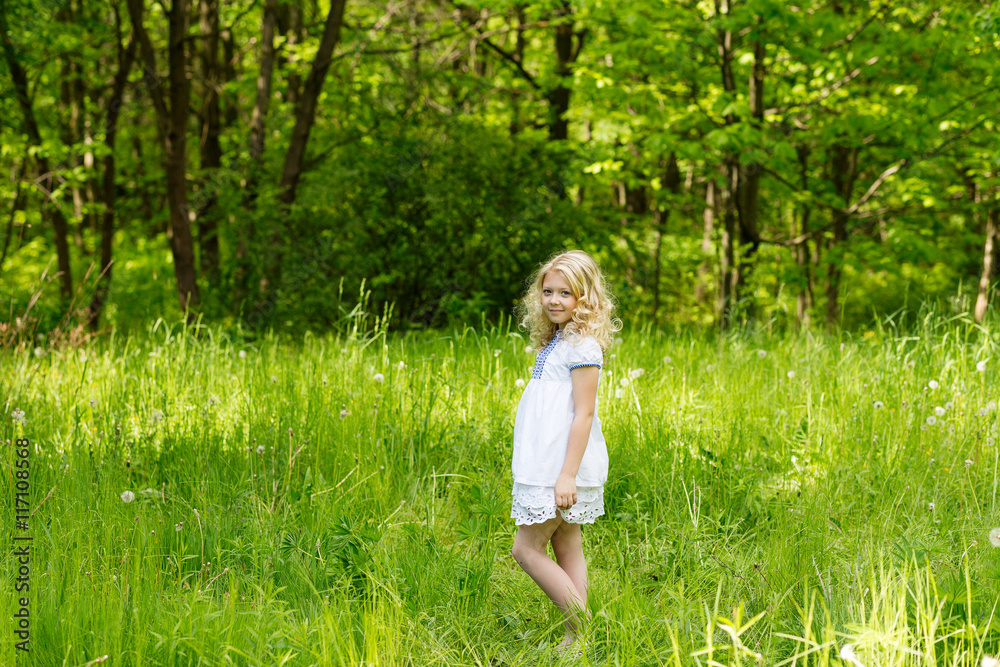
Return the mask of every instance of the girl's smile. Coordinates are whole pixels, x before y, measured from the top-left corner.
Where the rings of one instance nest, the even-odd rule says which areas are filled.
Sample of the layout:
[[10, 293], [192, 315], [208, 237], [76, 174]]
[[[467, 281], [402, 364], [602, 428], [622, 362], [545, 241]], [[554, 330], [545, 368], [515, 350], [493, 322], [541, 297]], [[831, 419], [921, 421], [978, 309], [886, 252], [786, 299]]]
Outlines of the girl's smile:
[[547, 273], [543, 282], [542, 295], [542, 306], [547, 313], [551, 321], [557, 324], [559, 329], [563, 329], [567, 323], [571, 320], [576, 306], [577, 300], [573, 295], [569, 285], [560, 271], [554, 270]]

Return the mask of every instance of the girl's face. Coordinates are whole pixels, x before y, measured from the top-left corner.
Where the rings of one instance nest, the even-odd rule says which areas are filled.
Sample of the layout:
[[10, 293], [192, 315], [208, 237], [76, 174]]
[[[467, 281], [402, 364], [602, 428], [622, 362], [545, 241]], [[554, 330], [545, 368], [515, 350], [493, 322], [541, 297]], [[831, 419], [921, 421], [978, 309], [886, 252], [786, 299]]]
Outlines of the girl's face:
[[550, 320], [558, 325], [558, 329], [563, 329], [571, 319], [578, 300], [573, 296], [568, 283], [561, 272], [556, 269], [546, 273], [543, 280], [541, 303]]

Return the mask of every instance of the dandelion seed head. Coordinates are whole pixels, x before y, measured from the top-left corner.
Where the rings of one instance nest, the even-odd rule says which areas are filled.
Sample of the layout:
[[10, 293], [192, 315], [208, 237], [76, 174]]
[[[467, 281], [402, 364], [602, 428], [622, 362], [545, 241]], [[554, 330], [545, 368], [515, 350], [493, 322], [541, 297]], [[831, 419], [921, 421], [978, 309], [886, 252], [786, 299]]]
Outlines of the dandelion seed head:
[[932, 512], [934, 511], [936, 506], [934, 502], [928, 502], [927, 507], [928, 511]]
[[242, 359], [246, 358], [248, 353], [244, 350], [240, 350], [238, 353], [238, 357]]
[[973, 461], [970, 459], [966, 459], [964, 462], [965, 468], [969, 468], [973, 465]]
[[795, 371], [793, 370], [789, 370], [786, 375], [789, 379], [793, 379], [795, 376]]
[[515, 383], [515, 385], [519, 388], [520, 388], [524, 387], [526, 383], [525, 383], [524, 379], [520, 378], [518, 378]]
[[16, 421], [23, 423], [24, 422], [25, 414], [23, 410], [19, 409], [15, 409], [11, 414], [12, 418]]
[[937, 416], [943, 416], [946, 412], [945, 408], [940, 406], [934, 406], [934, 411]]
[[630, 381], [630, 379], [624, 377], [619, 380], [619, 383], [621, 387], [625, 387], [629, 385]]
[[982, 360], [976, 363], [976, 370], [979, 372], [985, 372], [986, 368], [987, 361], [986, 360]]
[[989, 540], [992, 546], [996, 548], [1000, 548], [1000, 527], [995, 527], [989, 531]]
[[926, 420], [927, 425], [931, 426], [935, 425], [937, 421], [936, 417], [932, 415], [933, 416], [928, 416]]
[[944, 406], [945, 410], [949, 411], [952, 410], [953, 406], [953, 402], [949, 401], [947, 402], [946, 402]]
[[762, 359], [766, 357], [767, 353], [765, 350], [759, 349], [761, 350], [757, 350], [757, 354], [758, 358]]
[[384, 377], [383, 374], [379, 373], [375, 373], [373, 377], [373, 380], [380, 383], [384, 381]]
[[936, 380], [930, 380], [928, 383], [928, 387], [933, 390], [937, 389], [940, 385], [939, 384]]
[[622, 397], [624, 392], [622, 388], [616, 388], [615, 394], [616, 398], [620, 398]]
[[885, 404], [881, 401], [876, 400], [873, 404], [874, 409], [879, 410], [883, 408]]
[[524, 348], [524, 352], [529, 354], [533, 352], [534, 352], [534, 348], [531, 346], [527, 346]]
[[125, 490], [120, 496], [123, 502], [128, 503], [132, 502], [136, 498], [133, 492], [129, 490]]
[[256, 453], [259, 455], [263, 455], [265, 451], [265, 446], [263, 445], [258, 445], [256, 449]]
[[92, 398], [88, 401], [88, 405], [91, 407], [96, 407], [97, 403], [96, 399]]
[[672, 358], [669, 356], [665, 356], [661, 359], [663, 363], [668, 365], [672, 363]]
[[397, 366], [397, 369], [401, 371], [405, 368], [406, 364], [402, 359]]

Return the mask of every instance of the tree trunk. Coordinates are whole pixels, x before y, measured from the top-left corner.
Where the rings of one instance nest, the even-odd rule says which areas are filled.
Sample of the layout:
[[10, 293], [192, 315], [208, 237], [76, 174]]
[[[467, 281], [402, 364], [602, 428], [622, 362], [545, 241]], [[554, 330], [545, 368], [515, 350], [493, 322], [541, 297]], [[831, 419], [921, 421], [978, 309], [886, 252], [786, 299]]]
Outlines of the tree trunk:
[[[812, 272], [809, 241], [811, 206], [807, 203], [802, 206], [800, 232], [803, 240], [793, 248], [794, 255], [800, 274], [800, 284], [796, 300], [796, 317], [800, 328], [808, 329], [810, 325], [811, 313], [813, 301]], [[803, 192], [807, 192], [809, 187], [807, 170], [809, 150], [805, 145], [797, 147], [797, 152], [800, 165], [801, 188]], [[793, 228], [793, 236], [796, 234]]]
[[186, 70], [185, 39], [187, 28], [188, 0], [174, 0], [169, 12], [168, 46], [170, 93], [170, 108], [166, 106], [160, 83], [156, 77], [155, 55], [143, 22], [144, 0], [128, 0], [129, 12], [139, 40], [140, 49], [146, 70], [146, 84], [154, 102], [165, 147], [165, 164], [170, 225], [168, 231], [174, 263], [174, 269], [181, 310], [186, 313], [189, 323], [195, 320], [194, 309], [200, 301], [195, 270], [193, 241], [190, 228], [186, 181], [186, 123], [188, 116], [190, 86]]
[[[244, 205], [249, 211], [255, 208], [263, 162], [267, 112], [272, 89], [274, 56], [274, 33], [277, 16], [277, 0], [265, 0], [261, 29], [261, 49], [259, 69], [257, 80], [257, 95], [251, 116], [249, 146], [251, 161], [245, 190]], [[237, 232], [236, 265], [234, 274], [235, 294], [236, 304], [242, 304], [250, 292], [250, 278], [252, 270], [249, 253], [254, 244], [255, 230], [252, 222], [241, 226]]]
[[[116, 200], [115, 177], [116, 170], [115, 157], [116, 130], [128, 77], [135, 58], [137, 42], [133, 29], [128, 46], [123, 52], [120, 43], [118, 49], [120, 55], [109, 102], [105, 130], [105, 142], [108, 150], [104, 160], [102, 191], [104, 207], [101, 234], [101, 270], [88, 311], [88, 325], [93, 332], [97, 330], [112, 278], [112, 249]], [[114, 14], [118, 22], [117, 7]]]
[[990, 297], [990, 291], [994, 269], [994, 263], [996, 255], [996, 246], [1000, 229], [1000, 208], [992, 207], [987, 214], [984, 249], [983, 270], [980, 279], [974, 317], [977, 324], [982, 322], [988, 308]]
[[[739, 284], [737, 290], [741, 294], [745, 292], [749, 277], [752, 273], [755, 260], [760, 244], [759, 223], [759, 199], [760, 181], [763, 169], [759, 163], [751, 162], [740, 167], [737, 193], [741, 244], [746, 250], [741, 258], [738, 273]], [[764, 66], [765, 48], [762, 34], [763, 22], [762, 17], [758, 15], [756, 22], [753, 65], [749, 79], [748, 92], [750, 107], [750, 122], [759, 130], [763, 130], [764, 92]], [[749, 298], [750, 317], [754, 315], [753, 299]]]
[[218, 0], [200, 0], [200, 30], [202, 34], [202, 80], [204, 87], [204, 106], [202, 115], [201, 156], [201, 167], [208, 177], [203, 185], [207, 189], [204, 201], [197, 214], [201, 273], [207, 278], [210, 285], [219, 285], [219, 254], [217, 196], [215, 179], [221, 164], [219, 92], [220, 88], [218, 58], [219, 39], [218, 34]]
[[843, 203], [845, 208], [836, 209], [833, 214], [833, 237], [829, 246], [826, 288], [826, 322], [828, 329], [832, 331], [836, 326], [840, 316], [839, 297], [839, 285], [842, 274], [841, 266], [846, 242], [848, 238], [847, 227], [848, 216], [846, 207], [849, 205], [856, 174], [858, 149], [837, 145], [832, 148], [831, 170], [835, 190]]
[[[293, 1], [288, 4], [289, 18], [289, 27], [287, 36], [288, 60], [288, 68], [286, 102], [294, 106], [298, 103], [301, 89], [302, 81], [297, 69], [298, 58], [295, 52], [304, 39], [303, 20], [303, 12], [299, 2]], [[419, 58], [419, 48], [414, 56]]]
[[274, 32], [277, 13], [277, 0], [265, 0], [262, 24], [261, 52], [260, 59], [260, 69], [257, 81], [257, 95], [250, 122], [250, 154], [254, 164], [251, 168], [255, 169], [263, 159], [265, 122], [271, 91], [273, 76], [274, 54]]
[[[727, 330], [733, 325], [735, 308], [738, 297], [738, 272], [735, 265], [734, 237], [736, 232], [737, 220], [736, 202], [734, 196], [726, 196], [723, 211], [723, 228], [721, 236], [721, 249], [720, 284], [718, 299], [718, 313], [721, 330]], [[738, 180], [739, 165], [733, 157], [727, 159], [725, 166], [729, 193], [733, 192], [732, 183]]]
[[[667, 232], [667, 227], [673, 202], [669, 200], [665, 204], [656, 206], [657, 235], [654, 259], [653, 294], [653, 301], [651, 318], [655, 323], [660, 304], [661, 260], [662, 241]], [[675, 153], [671, 153], [664, 166], [664, 171], [662, 180], [663, 186], [663, 191], [675, 195], [679, 192], [681, 184], [680, 175]]]
[[289, 207], [295, 201], [299, 180], [301, 176], [308, 138], [314, 122], [318, 98], [321, 92], [324, 80], [331, 63], [332, 53], [339, 40], [343, 14], [346, 0], [333, 0], [326, 22], [321, 42], [304, 85], [301, 99], [296, 108], [296, 119], [285, 160], [279, 188], [279, 199]]
[[[346, 0], [332, 0], [320, 44], [303, 87], [302, 93], [296, 108], [296, 118], [286, 155], [279, 185], [278, 199], [281, 205], [279, 221], [269, 239], [269, 247], [273, 252], [273, 260], [267, 263], [261, 285], [262, 289], [261, 300], [255, 307], [253, 317], [259, 319], [265, 312], [273, 308], [274, 290], [281, 280], [282, 264], [286, 246], [299, 243], [298, 235], [288, 222], [288, 216], [296, 198], [310, 132], [314, 123], [318, 100], [326, 74], [332, 61], [332, 54], [339, 40]], [[285, 239], [280, 238], [281, 223], [285, 223], [285, 230], [291, 232]]]
[[[740, 166], [738, 154], [729, 154], [724, 157], [723, 165], [726, 183], [723, 206], [723, 230], [721, 236], [721, 261], [717, 302], [719, 321], [721, 329], [726, 330], [733, 324], [735, 306], [738, 300], [739, 272], [735, 262], [734, 242], [739, 211]], [[723, 88], [727, 93], [735, 93], [736, 87], [732, 64], [733, 58], [733, 31], [719, 27], [716, 36], [718, 59]], [[728, 21], [730, 6], [729, 0], [714, 0], [715, 17]], [[725, 116], [725, 126], [731, 126], [739, 119], [731, 112]]]
[[[26, 74], [17, 58], [10, 35], [5, 11], [0, 11], [0, 42], [18, 101], [24, 116], [24, 129], [32, 146], [41, 147], [42, 143], [32, 104], [28, 95], [28, 83]], [[66, 305], [72, 297], [72, 275], [67, 237], [69, 231], [67, 221], [57, 201], [53, 200], [51, 208], [59, 272], [61, 276], [61, 296]], [[52, 174], [47, 158], [39, 153], [36, 157], [39, 175], [53, 181]]]
[[704, 258], [697, 270], [698, 280], [695, 286], [695, 300], [703, 305], [707, 300], [707, 286], [705, 276], [712, 272], [714, 264], [712, 241], [717, 202], [715, 181], [710, 176], [706, 181], [706, 188], [705, 205], [703, 211], [703, 231], [701, 245], [701, 251]]

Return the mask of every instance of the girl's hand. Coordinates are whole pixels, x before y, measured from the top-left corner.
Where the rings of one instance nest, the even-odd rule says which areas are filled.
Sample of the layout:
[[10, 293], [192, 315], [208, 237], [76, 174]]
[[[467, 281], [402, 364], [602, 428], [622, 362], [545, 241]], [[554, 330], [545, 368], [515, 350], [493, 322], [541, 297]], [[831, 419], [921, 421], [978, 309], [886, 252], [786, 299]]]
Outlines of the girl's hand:
[[568, 509], [577, 503], [577, 494], [575, 481], [575, 477], [565, 474], [560, 474], [555, 486], [555, 503], [559, 508]]

